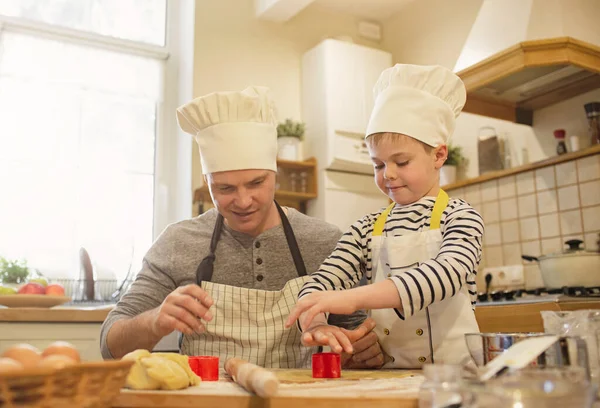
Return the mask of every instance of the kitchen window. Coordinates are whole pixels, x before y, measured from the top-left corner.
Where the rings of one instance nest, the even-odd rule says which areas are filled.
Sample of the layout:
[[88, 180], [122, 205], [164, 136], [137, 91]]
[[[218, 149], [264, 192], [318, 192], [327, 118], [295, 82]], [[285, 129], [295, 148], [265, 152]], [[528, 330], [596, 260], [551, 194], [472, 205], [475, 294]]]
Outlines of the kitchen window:
[[[39, 270], [47, 277], [76, 279], [80, 276], [79, 247], [86, 248], [94, 265], [97, 279], [122, 280], [130, 268], [133, 274], [140, 269], [142, 258], [156, 236], [168, 223], [188, 216], [176, 200], [191, 202], [191, 193], [180, 195], [170, 181], [191, 176], [191, 164], [178, 160], [178, 155], [191, 155], [191, 140], [178, 140], [174, 112], [182, 97], [172, 90], [180, 88], [171, 55], [180, 51], [169, 46], [172, 18], [167, 18], [167, 6], [176, 19], [183, 14], [165, 0], [3, 0], [0, 4], [0, 255], [10, 259], [25, 258], [30, 266]], [[193, 38], [193, 22], [187, 36]]]

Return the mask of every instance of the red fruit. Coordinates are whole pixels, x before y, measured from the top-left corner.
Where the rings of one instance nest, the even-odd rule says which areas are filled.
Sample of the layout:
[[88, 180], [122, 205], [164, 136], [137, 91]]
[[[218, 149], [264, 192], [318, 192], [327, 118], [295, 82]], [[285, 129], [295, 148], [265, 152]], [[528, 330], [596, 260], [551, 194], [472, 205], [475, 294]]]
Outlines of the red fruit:
[[18, 290], [18, 294], [45, 294], [46, 292], [46, 288], [42, 285], [38, 283], [31, 283], [31, 282], [24, 285]]
[[46, 292], [45, 290], [46, 295], [63, 296], [65, 295], [65, 290], [63, 286], [59, 284], [51, 284], [46, 287]]

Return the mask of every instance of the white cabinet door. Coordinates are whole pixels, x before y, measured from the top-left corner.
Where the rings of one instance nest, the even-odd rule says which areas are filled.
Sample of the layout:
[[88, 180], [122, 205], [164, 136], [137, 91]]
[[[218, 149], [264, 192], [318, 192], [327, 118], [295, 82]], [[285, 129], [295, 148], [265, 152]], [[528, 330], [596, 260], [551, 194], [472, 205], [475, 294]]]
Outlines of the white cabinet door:
[[366, 48], [362, 48], [361, 52], [365, 55], [361, 60], [363, 64], [362, 75], [362, 98], [364, 102], [363, 120], [365, 131], [374, 105], [373, 89], [381, 73], [392, 65], [392, 57], [389, 53], [377, 50]]
[[362, 97], [362, 81], [358, 82], [362, 75], [362, 64], [359, 60], [356, 45], [338, 41], [330, 41], [325, 44], [326, 72], [325, 72], [327, 91], [327, 108], [328, 122], [332, 130], [353, 133], [364, 133], [364, 101]]
[[325, 52], [326, 64], [326, 82], [328, 89], [327, 96], [328, 100], [329, 120], [334, 130], [339, 131], [360, 134], [364, 134], [373, 106], [373, 88], [382, 71], [391, 66], [392, 60], [391, 54], [383, 51], [340, 41], [332, 41], [326, 44]]
[[42, 350], [54, 341], [66, 341], [71, 343], [79, 350], [82, 360], [87, 361], [93, 361], [102, 360], [100, 349], [100, 333], [101, 323], [12, 323], [2, 322], [0, 325], [0, 354], [9, 347], [17, 343], [27, 343]]

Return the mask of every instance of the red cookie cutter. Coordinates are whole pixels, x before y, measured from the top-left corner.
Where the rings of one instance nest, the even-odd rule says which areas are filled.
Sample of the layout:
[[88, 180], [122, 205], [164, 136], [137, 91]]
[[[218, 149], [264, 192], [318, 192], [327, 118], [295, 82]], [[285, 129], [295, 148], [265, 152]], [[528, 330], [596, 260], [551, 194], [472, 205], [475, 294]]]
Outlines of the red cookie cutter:
[[204, 381], [218, 381], [219, 377], [219, 357], [211, 356], [189, 356], [189, 364], [192, 371], [197, 375]]
[[316, 353], [312, 355], [312, 374], [313, 378], [341, 378], [341, 361], [340, 354], [336, 353], [328, 352], [322, 353]]

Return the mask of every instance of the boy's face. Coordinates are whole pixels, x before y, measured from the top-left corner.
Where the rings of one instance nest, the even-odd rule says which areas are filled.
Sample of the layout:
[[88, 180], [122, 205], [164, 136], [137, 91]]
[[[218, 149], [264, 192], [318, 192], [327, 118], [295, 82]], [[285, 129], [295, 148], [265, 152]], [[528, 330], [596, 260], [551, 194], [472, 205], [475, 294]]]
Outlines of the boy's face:
[[386, 134], [375, 143], [367, 143], [374, 167], [375, 181], [380, 190], [398, 204], [405, 205], [415, 202], [427, 195], [435, 196], [439, 190], [439, 170], [442, 166], [447, 156], [447, 147], [443, 145], [436, 148], [429, 147], [410, 137], [403, 135], [392, 135]]

